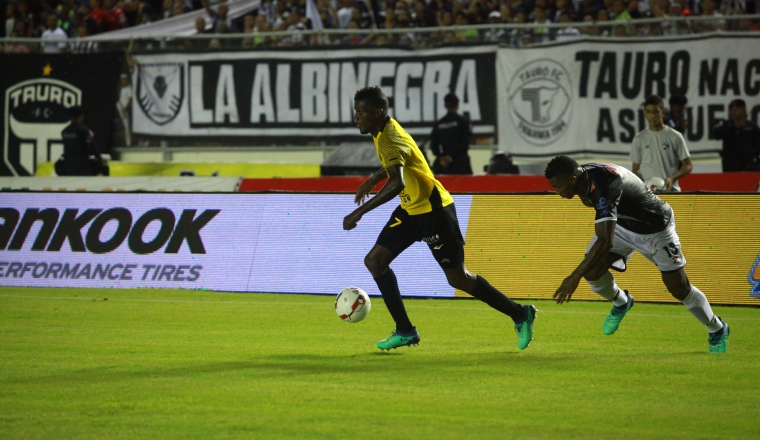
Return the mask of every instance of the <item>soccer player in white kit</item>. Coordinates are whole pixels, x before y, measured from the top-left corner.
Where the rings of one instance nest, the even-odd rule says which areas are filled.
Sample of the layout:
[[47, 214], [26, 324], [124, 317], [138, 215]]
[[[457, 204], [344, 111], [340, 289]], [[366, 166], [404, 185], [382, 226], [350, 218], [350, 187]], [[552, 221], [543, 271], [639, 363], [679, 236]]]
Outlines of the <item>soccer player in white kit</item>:
[[623, 167], [614, 164], [594, 163], [580, 165], [571, 157], [560, 155], [551, 160], [545, 171], [545, 176], [557, 194], [564, 198], [571, 199], [577, 194], [584, 205], [595, 209], [595, 235], [588, 246], [584, 260], [562, 283], [553, 296], [559, 304], [569, 300], [583, 277], [587, 281], [592, 291], [613, 302], [614, 306], [603, 324], [603, 332], [606, 336], [615, 332], [626, 314], [634, 304], [634, 299], [628, 292], [620, 289], [609, 269], [624, 271], [633, 252], [637, 251], [658, 267], [664, 283], [671, 295], [683, 303], [689, 311], [708, 329], [709, 353], [721, 353], [727, 350], [729, 326], [714, 314], [706, 297], [698, 288], [691, 284], [684, 269], [686, 262], [675, 227], [675, 219], [672, 207], [649, 190], [639, 177]]

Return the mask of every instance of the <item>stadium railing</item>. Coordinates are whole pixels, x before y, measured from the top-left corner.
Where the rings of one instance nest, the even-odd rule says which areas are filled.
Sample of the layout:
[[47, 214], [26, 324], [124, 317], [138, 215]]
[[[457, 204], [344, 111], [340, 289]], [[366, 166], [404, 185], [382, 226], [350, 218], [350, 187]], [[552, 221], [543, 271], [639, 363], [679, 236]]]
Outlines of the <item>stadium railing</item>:
[[[405, 47], [414, 49], [447, 46], [485, 44], [497, 44], [505, 46], [529, 46], [554, 42], [567, 38], [609, 38], [613, 39], [658, 38], [664, 41], [682, 36], [716, 32], [729, 33], [735, 32], [752, 33], [760, 21], [760, 13], [722, 16], [693, 16], [648, 18], [625, 21], [570, 22], [566, 23], [485, 24], [466, 26], [428, 27], [381, 29], [341, 29], [301, 30], [253, 33], [177, 35], [155, 35], [147, 34], [129, 38], [109, 36], [105, 33], [92, 38], [44, 41], [38, 38], [0, 38], [0, 43], [7, 52], [11, 44], [25, 44], [32, 53], [44, 44], [67, 43], [67, 51], [90, 52], [117, 50], [152, 51], [246, 50], [273, 50], [293, 48], [377, 46], [388, 47]], [[351, 40], [355, 36], [371, 39], [363, 44]], [[561, 32], [569, 28], [577, 29], [580, 33], [576, 35]], [[629, 32], [625, 29], [630, 29], [631, 35], [615, 36], [616, 32]]]

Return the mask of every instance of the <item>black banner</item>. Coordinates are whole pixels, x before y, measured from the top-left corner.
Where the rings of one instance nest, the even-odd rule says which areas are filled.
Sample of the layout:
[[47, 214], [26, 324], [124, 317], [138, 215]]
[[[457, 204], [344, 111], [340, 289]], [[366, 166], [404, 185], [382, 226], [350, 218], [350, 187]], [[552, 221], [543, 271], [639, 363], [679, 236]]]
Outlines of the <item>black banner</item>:
[[458, 93], [460, 100], [459, 112], [469, 116], [477, 135], [494, 135], [497, 121], [496, 113], [495, 48], [475, 48], [451, 54], [438, 50], [413, 52], [398, 50], [334, 51], [327, 52], [241, 53], [138, 55], [133, 81], [135, 85], [134, 132], [141, 135], [194, 138], [261, 136], [280, 141], [313, 138], [321, 140], [345, 140], [361, 137], [353, 121], [353, 96], [360, 87], [379, 85], [389, 98], [391, 115], [418, 140], [428, 137], [434, 122], [446, 114], [442, 98], [449, 92]]
[[94, 131], [96, 143], [102, 152], [110, 151], [111, 131], [117, 98], [118, 78], [123, 66], [124, 54], [110, 52], [93, 54], [0, 54], [0, 88], [3, 92], [4, 105], [0, 111], [0, 137], [3, 143], [3, 160], [0, 166], [0, 175], [13, 176], [24, 176], [33, 175], [39, 162], [56, 161], [62, 152], [61, 131], [69, 122], [67, 108], [76, 105], [82, 106], [85, 116], [85, 124]]

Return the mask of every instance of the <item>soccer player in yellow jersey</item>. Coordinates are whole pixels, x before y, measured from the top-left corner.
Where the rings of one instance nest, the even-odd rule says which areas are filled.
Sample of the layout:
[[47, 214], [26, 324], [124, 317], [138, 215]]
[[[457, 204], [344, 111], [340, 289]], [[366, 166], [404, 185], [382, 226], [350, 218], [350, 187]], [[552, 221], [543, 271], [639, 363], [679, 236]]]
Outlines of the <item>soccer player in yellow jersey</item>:
[[[518, 305], [492, 286], [483, 278], [467, 271], [464, 265], [464, 240], [460, 230], [452, 197], [433, 175], [425, 158], [411, 136], [392, 118], [388, 117], [388, 100], [378, 86], [360, 89], [354, 96], [355, 122], [361, 133], [372, 134], [382, 168], [358, 187], [355, 198], [358, 207], [344, 218], [343, 225], [344, 230], [354, 229], [364, 214], [398, 196], [401, 201], [382, 230], [374, 246], [365, 257], [365, 264], [375, 280], [396, 326], [391, 336], [377, 344], [381, 350], [419, 344], [420, 335], [411, 323], [404, 306], [396, 277], [390, 265], [395, 258], [415, 242], [422, 241], [426, 243], [445, 274], [451, 286], [466, 292], [513, 319], [518, 337], [518, 348], [522, 350], [527, 347], [532, 338], [536, 309], [531, 305]], [[368, 198], [374, 187], [387, 178], [387, 182], [374, 197]]]

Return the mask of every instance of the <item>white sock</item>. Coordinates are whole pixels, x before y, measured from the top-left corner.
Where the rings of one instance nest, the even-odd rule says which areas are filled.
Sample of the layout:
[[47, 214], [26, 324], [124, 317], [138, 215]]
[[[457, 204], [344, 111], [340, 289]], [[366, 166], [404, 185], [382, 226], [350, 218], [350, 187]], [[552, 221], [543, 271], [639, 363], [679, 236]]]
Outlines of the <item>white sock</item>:
[[613, 275], [608, 271], [601, 277], [594, 281], [587, 281], [592, 291], [609, 300], [613, 301], [615, 306], [622, 306], [628, 303], [628, 297], [619, 288], [616, 283]]
[[690, 293], [687, 296], [682, 302], [686, 307], [700, 322], [708, 327], [708, 331], [711, 333], [717, 332], [723, 328], [723, 324], [719, 318], [715, 316], [705, 295], [699, 289], [692, 285]]

